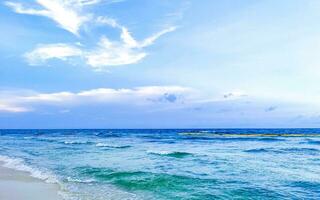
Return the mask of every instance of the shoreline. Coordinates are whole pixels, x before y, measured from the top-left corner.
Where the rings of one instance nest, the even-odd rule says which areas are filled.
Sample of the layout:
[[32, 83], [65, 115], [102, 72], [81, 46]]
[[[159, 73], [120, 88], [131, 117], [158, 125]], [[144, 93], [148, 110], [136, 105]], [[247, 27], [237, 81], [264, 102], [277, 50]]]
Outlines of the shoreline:
[[39, 179], [33, 177], [27, 172], [20, 171], [2, 166], [4, 162], [0, 162], [0, 199], [5, 200], [62, 200], [59, 194], [59, 185], [52, 183], [47, 183]]

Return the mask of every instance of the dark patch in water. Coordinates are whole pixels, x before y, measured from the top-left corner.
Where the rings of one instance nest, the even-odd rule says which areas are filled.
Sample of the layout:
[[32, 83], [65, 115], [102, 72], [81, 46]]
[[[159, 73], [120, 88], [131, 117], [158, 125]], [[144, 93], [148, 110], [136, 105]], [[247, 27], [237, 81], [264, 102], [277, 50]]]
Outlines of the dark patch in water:
[[308, 188], [312, 189], [317, 190], [320, 192], [320, 183], [316, 182], [304, 181], [294, 181], [296, 182], [291, 182], [290, 185], [291, 186], [304, 188]]
[[290, 153], [294, 152], [295, 153], [319, 153], [320, 151], [318, 149], [312, 148], [282, 148], [284, 149], [280, 149], [279, 152], [283, 152]]
[[162, 140], [147, 140], [147, 142], [154, 143], [159, 143], [168, 144], [172, 144], [176, 143], [176, 141], [170, 140], [166, 140], [160, 139]]
[[179, 158], [183, 158], [188, 156], [192, 156], [193, 154], [185, 152], [175, 152], [167, 154], [167, 156], [172, 157]]
[[290, 187], [297, 188], [296, 193], [300, 193], [299, 194], [300, 197], [305, 197], [305, 199], [320, 199], [320, 184], [319, 182], [303, 181], [293, 181], [288, 184]]
[[319, 145], [320, 145], [320, 141], [310, 140], [309, 139], [308, 144]]
[[318, 149], [310, 148], [284, 148], [280, 149], [268, 148], [258, 148], [256, 149], [251, 149], [245, 150], [245, 152], [252, 153], [279, 153], [277, 154], [298, 153], [315, 154], [320, 152]]
[[179, 135], [183, 137], [196, 138], [212, 138], [216, 139], [221, 138], [226, 139], [247, 140], [272, 141], [276, 141], [283, 140], [283, 138], [290, 137], [320, 137], [319, 133], [302, 132], [304, 131], [298, 132], [294, 131], [290, 132], [288, 132], [281, 130], [265, 130], [265, 132], [262, 131], [262, 129], [255, 132], [253, 130], [247, 129], [249, 130], [238, 130], [222, 131], [212, 132], [214, 133], [208, 132], [196, 131], [186, 132], [182, 132], [178, 133]]
[[127, 145], [123, 145], [125, 146], [115, 146], [110, 148], [114, 148], [119, 149], [124, 149], [132, 147], [133, 146]]
[[[251, 187], [247, 186], [243, 186], [242, 188], [233, 189], [233, 190], [227, 192], [228, 195], [227, 198], [222, 198], [225, 199], [230, 199], [249, 200], [259, 200], [270, 199], [274, 200], [279, 199], [283, 199], [284, 197], [285, 196], [276, 191], [270, 190], [263, 188], [253, 186]], [[238, 198], [233, 198], [236, 197]]]
[[39, 141], [42, 142], [54, 143], [52, 142], [59, 142], [55, 139], [51, 138], [46, 138], [36, 137], [32, 137], [28, 139]]
[[116, 149], [123, 149], [130, 148], [133, 146], [129, 145], [125, 145], [119, 146], [114, 145], [102, 144], [96, 144], [96, 146], [101, 148]]
[[266, 138], [257, 138], [257, 140], [262, 141], [271, 142], [286, 141], [286, 139], [280, 138], [264, 137]]
[[276, 142], [287, 141], [283, 138], [279, 138], [273, 137], [275, 138], [265, 137], [214, 137], [196, 136], [183, 136], [183, 139], [188, 140], [200, 140], [217, 141], [253, 141], [270, 142]]
[[41, 152], [35, 152], [27, 150], [26, 153], [28, 153], [29, 155], [36, 156], [40, 156], [44, 154]]
[[103, 132], [101, 133], [95, 133], [95, 136], [103, 138], [118, 138], [123, 136], [120, 134], [108, 132]]
[[93, 142], [87, 141], [74, 141], [70, 140], [72, 141], [60, 141], [60, 143], [67, 145], [88, 145], [93, 144]]
[[245, 150], [245, 152], [252, 153], [264, 153], [269, 152], [267, 149], [263, 148], [259, 148], [257, 149], [253, 149]]
[[69, 149], [73, 150], [75, 148], [72, 147], [64, 146], [61, 146], [53, 148], [56, 150], [71, 150]]

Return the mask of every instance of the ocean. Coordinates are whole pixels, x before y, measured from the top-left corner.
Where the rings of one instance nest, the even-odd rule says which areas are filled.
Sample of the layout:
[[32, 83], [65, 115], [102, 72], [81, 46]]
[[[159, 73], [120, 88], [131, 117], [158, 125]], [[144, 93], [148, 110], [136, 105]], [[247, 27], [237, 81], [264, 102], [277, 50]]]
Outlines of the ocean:
[[260, 200], [267, 199], [320, 199], [320, 129], [185, 129], [152, 129], [130, 130], [123, 129], [111, 130], [92, 130], [80, 129], [76, 130], [0, 130], [0, 159], [6, 167], [28, 172], [33, 176], [47, 182], [59, 184], [61, 189], [60, 194], [67, 200], [123, 200], [127, 199], [156, 200], [194, 200], [229, 199], [245, 200], [254, 199]]

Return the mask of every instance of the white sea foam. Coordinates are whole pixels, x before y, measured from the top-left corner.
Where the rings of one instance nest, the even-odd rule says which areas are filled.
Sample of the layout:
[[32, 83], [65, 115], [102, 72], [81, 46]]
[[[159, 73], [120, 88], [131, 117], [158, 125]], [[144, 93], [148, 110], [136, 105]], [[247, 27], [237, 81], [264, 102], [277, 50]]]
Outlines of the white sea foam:
[[150, 154], [166, 155], [168, 155], [174, 153], [174, 151], [163, 151], [165, 150], [161, 151], [151, 150], [147, 150], [147, 153]]
[[131, 146], [129, 145], [117, 145], [105, 143], [97, 143], [96, 146], [98, 147], [102, 147], [117, 148], [127, 148]]
[[147, 150], [147, 153], [150, 154], [160, 155], [164, 156], [179, 155], [179, 154], [183, 156], [184, 155], [190, 155], [194, 153], [192, 153], [181, 151], [173, 151], [159, 150], [161, 151], [153, 150]]
[[70, 182], [85, 183], [92, 183], [96, 181], [93, 179], [87, 179], [83, 180], [75, 178], [69, 177], [67, 177], [67, 181]]
[[188, 152], [173, 151], [159, 150], [148, 150], [147, 153], [151, 154], [164, 155], [162, 156], [169, 155], [176, 153], [186, 153]]
[[111, 144], [101, 143], [97, 143], [96, 146], [99, 147], [109, 147], [110, 145]]
[[25, 163], [22, 159], [18, 158], [11, 158], [7, 156], [4, 156], [0, 155], [0, 161], [4, 162], [3, 163], [3, 167], [11, 168], [12, 169], [29, 173], [32, 177], [37, 178], [44, 181], [48, 183], [58, 183], [58, 182], [55, 176], [48, 172], [44, 172], [39, 170], [39, 169], [31, 167], [25, 164]]
[[65, 141], [62, 143], [67, 144], [87, 144], [90, 142], [88, 141]]

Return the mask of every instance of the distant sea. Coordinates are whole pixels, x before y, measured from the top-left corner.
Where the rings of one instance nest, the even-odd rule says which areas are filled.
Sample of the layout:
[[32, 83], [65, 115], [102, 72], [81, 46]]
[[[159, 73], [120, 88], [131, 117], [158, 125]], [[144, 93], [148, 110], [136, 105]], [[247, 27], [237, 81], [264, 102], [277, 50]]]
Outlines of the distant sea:
[[258, 200], [271, 199], [320, 199], [320, 129], [197, 129], [185, 130], [179, 129], [153, 130], [82, 130], [0, 130], [0, 159], [6, 167], [29, 172], [33, 176], [48, 182], [53, 182], [59, 184], [61, 188], [61, 195], [67, 200], [123, 200], [127, 199], [152, 200], [173, 200], [254, 199]]

